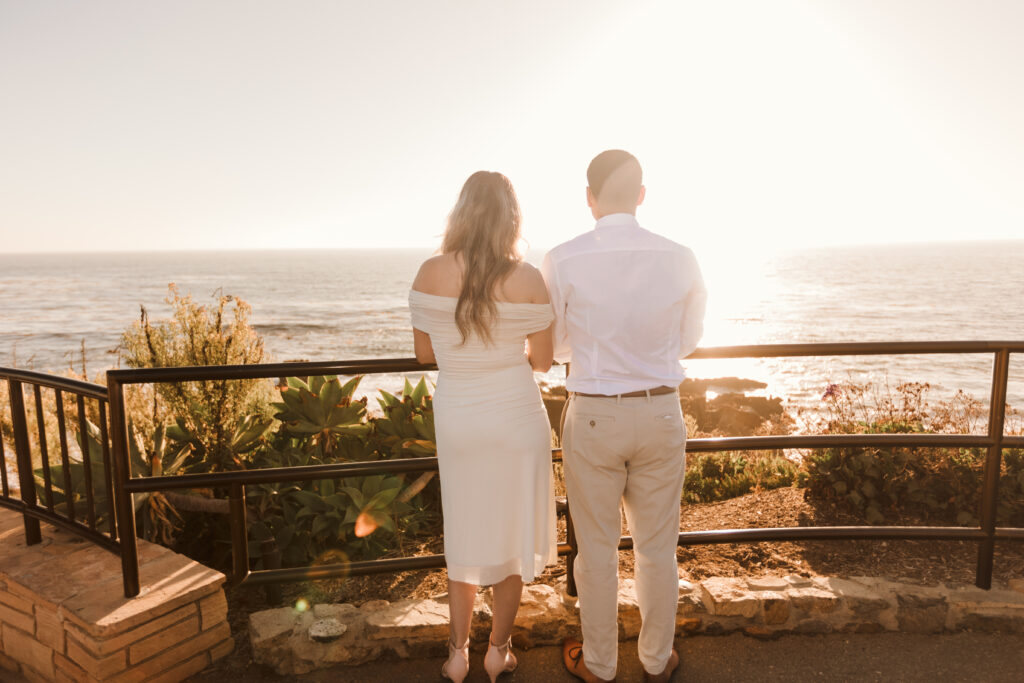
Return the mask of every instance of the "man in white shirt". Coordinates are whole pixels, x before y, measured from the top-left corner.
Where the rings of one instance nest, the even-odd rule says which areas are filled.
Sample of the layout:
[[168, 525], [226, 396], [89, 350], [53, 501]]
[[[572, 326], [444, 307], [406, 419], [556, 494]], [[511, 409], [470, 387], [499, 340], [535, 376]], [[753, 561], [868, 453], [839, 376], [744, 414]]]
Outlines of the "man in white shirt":
[[630, 153], [613, 149], [596, 156], [588, 168], [587, 201], [597, 222], [594, 229], [552, 249], [541, 267], [556, 315], [554, 326], [555, 358], [571, 362], [562, 438], [567, 494], [579, 548], [574, 574], [578, 588], [583, 642], [567, 639], [562, 656], [569, 672], [589, 683], [615, 679], [618, 638], [617, 617], [618, 543], [621, 527], [620, 500], [634, 541], [636, 588], [642, 623], [637, 650], [648, 681], [667, 681], [680, 662], [673, 645], [678, 594], [677, 542], [685, 459], [686, 432], [677, 391], [685, 375], [679, 361], [695, 349], [701, 337], [707, 293], [692, 250], [640, 227], [634, 215], [645, 194], [640, 164]]

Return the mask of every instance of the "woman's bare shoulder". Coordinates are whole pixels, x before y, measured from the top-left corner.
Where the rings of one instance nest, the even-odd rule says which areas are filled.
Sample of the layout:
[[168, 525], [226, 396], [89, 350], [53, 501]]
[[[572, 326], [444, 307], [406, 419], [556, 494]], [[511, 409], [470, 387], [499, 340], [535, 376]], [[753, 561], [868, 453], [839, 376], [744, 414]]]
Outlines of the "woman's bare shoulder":
[[531, 264], [524, 262], [520, 262], [504, 284], [503, 292], [505, 300], [514, 303], [533, 303], [542, 304], [550, 302], [547, 289], [539, 270]]
[[454, 256], [449, 254], [440, 254], [427, 259], [421, 265], [413, 283], [412, 288], [418, 291], [439, 296], [457, 296], [459, 292], [459, 285], [461, 278], [461, 271], [458, 262]]

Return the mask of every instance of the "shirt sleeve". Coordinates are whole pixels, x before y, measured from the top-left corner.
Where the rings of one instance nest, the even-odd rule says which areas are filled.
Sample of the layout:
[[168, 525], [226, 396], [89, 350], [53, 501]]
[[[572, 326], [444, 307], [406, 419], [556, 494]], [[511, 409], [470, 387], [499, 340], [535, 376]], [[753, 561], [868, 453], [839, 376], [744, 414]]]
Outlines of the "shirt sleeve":
[[554, 315], [553, 335], [554, 359], [559, 362], [567, 362], [571, 360], [571, 349], [568, 338], [566, 323], [566, 309], [565, 294], [560, 285], [556, 265], [549, 251], [544, 258], [540, 270], [548, 290]]
[[707, 290], [698, 264], [693, 254], [689, 252], [687, 265], [693, 274], [692, 282], [685, 299], [681, 328], [681, 341], [679, 358], [683, 359], [696, 350], [703, 335], [707, 296]]

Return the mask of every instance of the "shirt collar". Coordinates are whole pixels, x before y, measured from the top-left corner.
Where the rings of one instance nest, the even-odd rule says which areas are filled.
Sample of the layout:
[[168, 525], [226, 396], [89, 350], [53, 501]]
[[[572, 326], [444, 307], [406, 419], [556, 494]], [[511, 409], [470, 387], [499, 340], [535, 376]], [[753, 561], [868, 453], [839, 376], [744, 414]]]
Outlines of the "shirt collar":
[[639, 224], [634, 214], [626, 213], [616, 213], [605, 215], [596, 221], [595, 230], [607, 228], [638, 228]]

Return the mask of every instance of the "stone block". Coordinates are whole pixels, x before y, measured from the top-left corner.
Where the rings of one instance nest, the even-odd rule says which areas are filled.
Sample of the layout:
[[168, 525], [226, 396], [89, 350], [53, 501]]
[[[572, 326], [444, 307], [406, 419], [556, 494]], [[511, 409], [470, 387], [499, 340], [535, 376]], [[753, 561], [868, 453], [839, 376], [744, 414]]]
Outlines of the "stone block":
[[1013, 590], [985, 590], [972, 586], [951, 589], [946, 596], [950, 606], [945, 627], [951, 630], [967, 629], [991, 632], [1024, 632], [1024, 594]]
[[826, 578], [822, 582], [830, 592], [838, 596], [841, 602], [850, 613], [851, 623], [874, 624], [883, 625], [895, 629], [895, 623], [890, 623], [892, 615], [885, 615], [887, 611], [893, 610], [896, 604], [890, 593], [874, 589], [862, 583], [841, 578]]
[[814, 635], [827, 634], [833, 632], [834, 628], [832, 624], [820, 619], [807, 619], [796, 624], [792, 630], [793, 633], [809, 635]]
[[641, 617], [633, 579], [620, 579], [619, 584], [617, 604], [618, 624], [618, 636], [620, 641], [637, 638], [641, 628]]
[[568, 629], [578, 622], [578, 616], [565, 608], [560, 594], [554, 587], [543, 584], [524, 586], [523, 596], [517, 616], [514, 643], [519, 647], [529, 647], [542, 644], [558, 644], [568, 633]]
[[169, 552], [149, 563], [140, 572], [144, 582], [139, 597], [124, 598], [119, 575], [115, 581], [96, 585], [69, 598], [62, 605], [68, 618], [83, 626], [98, 639], [107, 638], [121, 633], [185, 605], [196, 602], [220, 589], [225, 579], [224, 575], [187, 558]]
[[911, 633], [938, 633], [945, 629], [948, 607], [946, 598], [935, 590], [919, 589], [915, 592], [898, 593], [896, 597], [897, 601], [897, 622], [900, 631]]
[[696, 584], [686, 580], [680, 578], [679, 582], [679, 591], [680, 595], [688, 594], [693, 592], [696, 586]]
[[64, 624], [57, 611], [41, 605], [36, 611], [36, 629], [35, 636], [38, 641], [58, 653], [63, 653], [65, 648], [64, 639]]
[[365, 622], [367, 627], [366, 637], [373, 640], [398, 639], [406, 641], [448, 639], [448, 611], [447, 606], [430, 599], [406, 600], [396, 602], [379, 611], [366, 615]]
[[1024, 593], [1024, 578], [1017, 578], [1009, 580], [1008, 585], [1009, 589], [1019, 592]]
[[717, 616], [734, 616], [748, 618], [756, 617], [760, 609], [759, 599], [746, 589], [745, 581], [741, 579], [714, 577], [701, 582], [702, 591], [701, 596], [708, 613]]
[[952, 628], [986, 632], [1019, 633], [1024, 633], [1024, 609], [993, 606], [978, 606], [973, 609], [968, 610], [958, 607], [951, 610], [950, 620]]
[[22, 677], [29, 683], [52, 683], [55, 677], [56, 676], [45, 676], [35, 671], [34, 669], [23, 667], [21, 671]]
[[81, 627], [73, 623], [65, 623], [65, 629], [68, 634], [76, 639], [78, 643], [94, 656], [101, 657], [125, 648], [132, 644], [142, 640], [153, 633], [166, 629], [188, 617], [197, 615], [196, 603], [190, 603], [173, 611], [158, 617], [113, 637], [103, 638], [97, 638]]
[[26, 666], [47, 677], [52, 678], [54, 674], [53, 650], [40, 643], [28, 634], [5, 623], [0, 627], [4, 651], [13, 659], [21, 664], [23, 669]]
[[209, 656], [204, 652], [176, 665], [153, 677], [148, 679], [147, 683], [178, 683], [186, 679], [191, 676], [199, 673], [209, 665]]
[[707, 609], [702, 598], [703, 590], [695, 590], [692, 592], [680, 595], [677, 607], [677, 617], [689, 617], [687, 618], [699, 617], [708, 613]]
[[20, 666], [18, 662], [0, 650], [0, 670], [14, 673], [18, 673], [20, 669]]
[[205, 662], [200, 670], [209, 662], [207, 651], [218, 645], [224, 640], [230, 638], [230, 630], [226, 622], [211, 629], [201, 632], [196, 636], [178, 644], [111, 678], [112, 683], [141, 683], [162, 674], [183, 662], [187, 662], [200, 657]]
[[127, 650], [120, 650], [106, 656], [98, 657], [89, 652], [72, 637], [68, 636], [66, 640], [66, 653], [68, 658], [82, 668], [91, 676], [100, 680], [105, 680], [123, 671], [127, 666]]
[[163, 651], [196, 635], [199, 631], [199, 620], [195, 615], [184, 618], [185, 619], [158, 631], [140, 641], [129, 646], [128, 650], [129, 664], [135, 665]]
[[805, 586], [807, 587], [790, 588], [788, 592], [793, 607], [809, 615], [816, 615], [834, 612], [839, 607], [839, 598], [833, 593], [817, 585]]
[[470, 635], [471, 641], [482, 642], [488, 639], [493, 620], [492, 608], [489, 601], [490, 593], [478, 593], [474, 602], [474, 608], [471, 625], [471, 631]]
[[263, 643], [291, 633], [300, 615], [296, 610], [290, 607], [284, 607], [252, 613], [249, 618], [249, 633], [254, 651]]
[[755, 591], [784, 591], [791, 585], [783, 577], [777, 577], [765, 576], [763, 577], [749, 578], [746, 582], [748, 589]]
[[35, 619], [31, 612], [27, 614], [21, 611], [12, 608], [6, 605], [0, 605], [0, 623], [10, 625], [28, 633], [34, 633], [35, 629]]
[[201, 630], [207, 630], [226, 620], [228, 608], [226, 598], [223, 591], [218, 591], [200, 600], [199, 606]]
[[766, 590], [759, 593], [759, 597], [762, 607], [762, 612], [764, 624], [771, 625], [777, 625], [785, 623], [789, 619], [790, 613], [790, 600], [787, 594], [783, 592], [769, 591]]
[[33, 602], [30, 600], [7, 591], [5, 584], [0, 592], [0, 605], [4, 605], [10, 608], [28, 615], [33, 615]]
[[55, 677], [57, 681], [72, 681], [76, 683], [80, 683], [92, 680], [85, 671], [85, 670], [62, 654], [54, 654], [54, 660], [56, 672]]
[[791, 574], [784, 577], [787, 584], [792, 587], [798, 588], [812, 585], [810, 578], [795, 574]]
[[344, 623], [357, 619], [360, 614], [360, 610], [351, 604], [346, 603], [338, 604], [318, 603], [313, 606], [312, 612], [315, 619], [335, 618]]
[[228, 638], [219, 644], [213, 647], [209, 652], [211, 663], [217, 661], [230, 654], [235, 649], [235, 642], [233, 638]]

